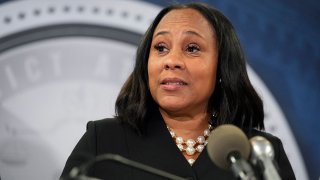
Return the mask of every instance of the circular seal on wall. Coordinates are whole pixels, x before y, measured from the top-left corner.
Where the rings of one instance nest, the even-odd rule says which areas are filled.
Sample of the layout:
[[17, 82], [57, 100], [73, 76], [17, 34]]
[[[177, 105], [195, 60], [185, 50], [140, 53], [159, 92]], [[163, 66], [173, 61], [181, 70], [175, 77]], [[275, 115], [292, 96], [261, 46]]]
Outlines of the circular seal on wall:
[[114, 116], [114, 103], [120, 89], [133, 67], [136, 48], [142, 35], [146, 30], [153, 18], [160, 9], [156, 6], [145, 2], [117, 1], [62, 1], [23, 1], [7, 3], [0, 7], [0, 19], [1, 23], [0, 38], [0, 160], [1, 177], [5, 179], [58, 179], [67, 158], [78, 140], [84, 132], [87, 121]]

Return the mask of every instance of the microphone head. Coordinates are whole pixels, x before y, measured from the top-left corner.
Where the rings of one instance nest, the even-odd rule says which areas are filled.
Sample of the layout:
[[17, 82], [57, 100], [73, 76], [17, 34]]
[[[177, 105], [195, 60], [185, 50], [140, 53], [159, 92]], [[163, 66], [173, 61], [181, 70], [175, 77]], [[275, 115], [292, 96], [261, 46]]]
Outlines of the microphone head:
[[250, 154], [250, 144], [248, 139], [241, 129], [233, 125], [221, 125], [212, 131], [208, 139], [207, 149], [210, 159], [219, 167], [223, 169], [230, 169], [231, 163], [229, 159], [229, 156], [234, 153], [237, 153], [242, 158], [246, 160], [247, 160]]
[[254, 136], [256, 137], [252, 137], [250, 140], [253, 152], [252, 153], [254, 157], [267, 157], [271, 159], [275, 158], [274, 157], [274, 152], [272, 144], [265, 138], [261, 136]]

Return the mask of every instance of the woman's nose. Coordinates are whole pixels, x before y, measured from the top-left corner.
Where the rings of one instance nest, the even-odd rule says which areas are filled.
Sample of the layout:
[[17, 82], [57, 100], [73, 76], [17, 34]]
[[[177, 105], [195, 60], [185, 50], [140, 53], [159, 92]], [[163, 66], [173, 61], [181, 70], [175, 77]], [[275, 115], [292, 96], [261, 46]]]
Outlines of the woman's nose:
[[173, 70], [178, 69], [183, 70], [185, 67], [183, 56], [180, 52], [176, 52], [172, 51], [164, 58], [166, 58], [164, 62], [164, 69], [167, 70]]

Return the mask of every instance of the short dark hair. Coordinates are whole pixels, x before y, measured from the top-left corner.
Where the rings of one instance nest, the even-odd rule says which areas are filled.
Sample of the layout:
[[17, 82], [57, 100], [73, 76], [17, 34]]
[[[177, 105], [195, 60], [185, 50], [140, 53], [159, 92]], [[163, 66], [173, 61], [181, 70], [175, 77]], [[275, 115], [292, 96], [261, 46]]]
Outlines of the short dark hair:
[[208, 113], [218, 113], [216, 120], [215, 125], [228, 124], [233, 124], [243, 129], [250, 129], [255, 128], [260, 129], [264, 129], [264, 125], [263, 121], [264, 115], [262, 101], [254, 89], [248, 78], [244, 54], [234, 28], [230, 21], [219, 11], [202, 3], [192, 3], [181, 5], [171, 5], [161, 10], [152, 23], [144, 35], [137, 50], [135, 66], [133, 71], [123, 86], [117, 98], [115, 106], [116, 115], [121, 121], [129, 124], [139, 131], [143, 131], [144, 125], [150, 114], [159, 108], [152, 97], [148, 85], [148, 60], [150, 48], [154, 31], [161, 20], [170, 10], [190, 8], [196, 10], [202, 14], [212, 26], [215, 31], [218, 43], [218, 53], [217, 84], [209, 101], [208, 108]]

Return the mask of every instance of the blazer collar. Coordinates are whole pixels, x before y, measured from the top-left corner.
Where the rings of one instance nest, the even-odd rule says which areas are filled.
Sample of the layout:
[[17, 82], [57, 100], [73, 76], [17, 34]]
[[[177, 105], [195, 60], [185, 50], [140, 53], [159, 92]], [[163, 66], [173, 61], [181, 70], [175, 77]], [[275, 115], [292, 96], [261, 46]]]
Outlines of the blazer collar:
[[191, 179], [196, 179], [198, 173], [204, 175], [210, 173], [216, 169], [217, 169], [213, 163], [210, 160], [206, 149], [200, 154], [195, 163], [191, 167], [183, 155], [177, 147], [171, 136], [161, 115], [158, 109], [154, 113], [148, 121], [147, 121], [145, 133], [141, 136], [137, 136], [137, 134], [130, 130], [127, 135], [128, 148], [129, 152], [129, 158], [147, 165], [184, 177], [194, 177]]

